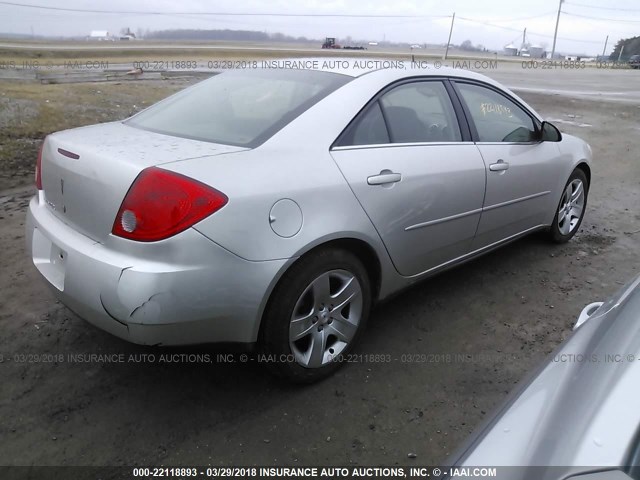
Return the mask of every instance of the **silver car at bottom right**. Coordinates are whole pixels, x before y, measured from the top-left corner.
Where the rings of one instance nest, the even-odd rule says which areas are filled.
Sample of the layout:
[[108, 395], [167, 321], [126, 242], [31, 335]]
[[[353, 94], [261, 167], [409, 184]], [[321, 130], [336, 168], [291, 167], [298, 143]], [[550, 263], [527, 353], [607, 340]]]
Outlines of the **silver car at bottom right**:
[[497, 410], [447, 462], [449, 466], [443, 478], [462, 478], [474, 471], [473, 467], [496, 467], [497, 478], [546, 480], [544, 479], [617, 480], [640, 479], [640, 275], [605, 302], [591, 303], [584, 308], [578, 318], [572, 335], [552, 354], [548, 360], [517, 387]]

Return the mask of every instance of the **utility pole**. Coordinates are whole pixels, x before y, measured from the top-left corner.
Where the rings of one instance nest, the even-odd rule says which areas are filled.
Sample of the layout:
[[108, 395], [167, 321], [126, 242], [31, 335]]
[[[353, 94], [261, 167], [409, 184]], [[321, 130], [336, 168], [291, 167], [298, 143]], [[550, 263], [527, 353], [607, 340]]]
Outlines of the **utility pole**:
[[559, 0], [559, 4], [555, 29], [553, 43], [551, 55], [552, 60], [553, 58], [555, 53], [556, 41], [559, 23], [561, 13], [561, 9], [563, 1], [564, 0]]
[[603, 51], [602, 53], [602, 57], [606, 56], [605, 55], [607, 45], [609, 36], [607, 35], [604, 45]]
[[523, 37], [521, 47], [521, 53], [524, 48], [525, 48], [526, 38], [526, 31], [527, 29], [525, 28], [523, 33]]
[[624, 49], [625, 46], [623, 44], [619, 53], [617, 61], [620, 62], [621, 60]]
[[447, 58], [449, 47], [451, 40], [452, 34], [455, 18], [455, 12], [453, 12], [450, 30], [448, 40], [446, 47], [445, 53], [443, 59], [446, 60]]

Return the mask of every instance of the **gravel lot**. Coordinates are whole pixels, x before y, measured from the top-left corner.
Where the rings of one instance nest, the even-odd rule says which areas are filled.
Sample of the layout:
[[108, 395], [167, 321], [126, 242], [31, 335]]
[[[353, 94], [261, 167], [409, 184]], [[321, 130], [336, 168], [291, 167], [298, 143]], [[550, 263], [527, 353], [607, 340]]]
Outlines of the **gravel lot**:
[[[377, 308], [357, 353], [390, 355], [391, 362], [352, 362], [327, 381], [308, 387], [290, 387], [274, 381], [257, 362], [226, 364], [216, 361], [216, 348], [162, 349], [133, 346], [88, 325], [55, 300], [24, 254], [23, 235], [26, 205], [33, 192], [30, 176], [35, 155], [32, 148], [9, 157], [0, 149], [0, 171], [5, 189], [0, 192], [0, 438], [0, 465], [351, 465], [388, 465], [439, 464], [478, 425], [532, 367], [541, 362], [569, 333], [582, 306], [611, 294], [638, 271], [640, 256], [640, 164], [637, 160], [640, 108], [637, 104], [528, 92], [521, 95], [543, 115], [555, 119], [562, 131], [584, 137], [593, 147], [595, 161], [588, 210], [580, 232], [568, 245], [554, 246], [536, 234], [416, 286]], [[28, 116], [33, 105], [2, 96], [0, 125], [6, 125], [8, 111]], [[83, 361], [80, 354], [124, 354], [125, 362]], [[111, 105], [120, 100], [98, 95], [108, 118], [118, 118]], [[190, 362], [186, 355], [208, 356], [213, 362]], [[53, 355], [58, 361], [42, 362], [42, 355]], [[163, 354], [176, 361], [159, 361]]]

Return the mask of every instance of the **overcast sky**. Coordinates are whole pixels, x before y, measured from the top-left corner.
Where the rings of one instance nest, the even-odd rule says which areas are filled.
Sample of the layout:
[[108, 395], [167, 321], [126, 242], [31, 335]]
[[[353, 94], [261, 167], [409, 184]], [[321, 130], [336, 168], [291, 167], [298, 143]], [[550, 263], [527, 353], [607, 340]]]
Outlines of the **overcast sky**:
[[[514, 0], [277, 0], [270, 1], [244, 0], [111, 0], [107, 1], [75, 0], [10, 0], [14, 3], [67, 8], [118, 11], [160, 12], [164, 14], [101, 14], [56, 11], [0, 4], [0, 33], [31, 33], [46, 35], [86, 35], [92, 30], [108, 30], [115, 33], [128, 26], [134, 31], [179, 28], [208, 29], [247, 29], [315, 38], [351, 36], [355, 40], [379, 41], [384, 40], [418, 43], [446, 43], [452, 12], [457, 13], [451, 43], [459, 44], [467, 39], [491, 49], [500, 49], [508, 43], [520, 44], [525, 26], [531, 43], [551, 46], [559, 0], [536, 0], [525, 2]], [[640, 2], [636, 0], [618, 0], [614, 3], [596, 0], [564, 0], [556, 50], [560, 52], [596, 54], [602, 53], [605, 39], [609, 34], [608, 54], [619, 39], [640, 35]], [[301, 14], [393, 15], [411, 15], [411, 18], [368, 18], [241, 16], [202, 15], [202, 12]], [[185, 15], [176, 15], [171, 12], [201, 12]]]

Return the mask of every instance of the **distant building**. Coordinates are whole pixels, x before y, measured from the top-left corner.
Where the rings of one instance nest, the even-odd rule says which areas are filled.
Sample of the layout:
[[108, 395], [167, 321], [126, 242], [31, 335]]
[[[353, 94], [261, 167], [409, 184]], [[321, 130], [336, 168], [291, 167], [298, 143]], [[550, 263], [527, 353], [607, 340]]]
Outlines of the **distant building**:
[[545, 50], [543, 46], [535, 44], [537, 45], [532, 45], [529, 47], [529, 51], [531, 55], [531, 57], [538, 58], [544, 58], [545, 56]]
[[97, 31], [91, 31], [88, 38], [91, 40], [96, 40], [101, 41], [110, 40], [111, 36], [108, 31], [104, 31], [101, 30]]
[[504, 47], [504, 54], [507, 56], [516, 56], [518, 52], [518, 48], [514, 45], [513, 44], [509, 44]]

